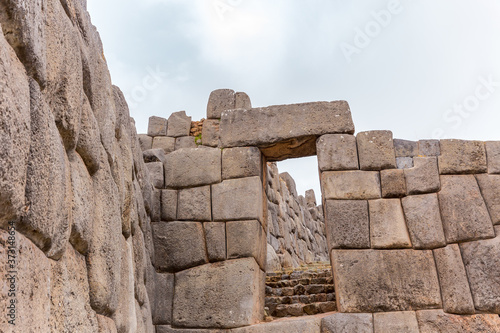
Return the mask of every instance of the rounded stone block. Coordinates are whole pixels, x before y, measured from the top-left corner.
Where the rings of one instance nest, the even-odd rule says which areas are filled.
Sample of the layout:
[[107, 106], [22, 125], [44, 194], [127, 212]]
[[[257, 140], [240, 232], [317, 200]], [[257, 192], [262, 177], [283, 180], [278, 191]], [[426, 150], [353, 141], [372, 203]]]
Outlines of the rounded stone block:
[[189, 136], [191, 127], [191, 117], [187, 116], [185, 111], [173, 112], [168, 119], [167, 132], [167, 136], [172, 137], [176, 137]]
[[208, 102], [207, 107], [207, 119], [220, 119], [223, 111], [235, 109], [235, 94], [234, 90], [228, 89], [219, 89], [211, 92]]

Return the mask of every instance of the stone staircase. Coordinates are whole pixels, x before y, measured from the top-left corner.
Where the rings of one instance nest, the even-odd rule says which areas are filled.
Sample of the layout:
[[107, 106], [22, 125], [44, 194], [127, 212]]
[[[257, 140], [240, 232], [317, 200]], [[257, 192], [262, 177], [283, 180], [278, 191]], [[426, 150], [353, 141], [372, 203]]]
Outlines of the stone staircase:
[[267, 314], [272, 317], [295, 317], [336, 311], [335, 293], [333, 279], [330, 265], [319, 263], [300, 268], [293, 271], [287, 271], [267, 273], [266, 280], [266, 296], [265, 303]]

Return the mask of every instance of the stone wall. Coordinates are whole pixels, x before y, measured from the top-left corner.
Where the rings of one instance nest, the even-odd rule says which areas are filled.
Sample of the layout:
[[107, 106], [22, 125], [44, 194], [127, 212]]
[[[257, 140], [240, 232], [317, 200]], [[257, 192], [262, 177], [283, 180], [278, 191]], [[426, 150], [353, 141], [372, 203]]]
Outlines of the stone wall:
[[[145, 167], [134, 124], [122, 93], [111, 82], [98, 33], [90, 21], [84, 0], [46, 0], [34, 1], [0, 0], [0, 188], [0, 309], [0, 332], [154, 332], [151, 311], [152, 306], [145, 286], [154, 282], [146, 279], [146, 269], [153, 257], [153, 250], [150, 223], [152, 185]], [[14, 319], [15, 326], [7, 322]]]

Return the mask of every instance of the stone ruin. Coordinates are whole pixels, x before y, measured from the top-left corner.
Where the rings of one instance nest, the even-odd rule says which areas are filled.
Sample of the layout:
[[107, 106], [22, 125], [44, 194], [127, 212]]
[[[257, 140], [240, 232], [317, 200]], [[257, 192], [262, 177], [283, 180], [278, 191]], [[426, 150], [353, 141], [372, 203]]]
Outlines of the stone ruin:
[[[121, 90], [112, 85], [97, 30], [91, 23], [84, 0], [46, 0], [34, 1], [0, 0], [0, 153], [0, 332], [154, 332], [159, 333], [362, 332], [500, 332], [500, 142], [446, 140], [394, 141], [390, 131], [355, 132], [347, 101], [323, 102], [253, 108], [247, 95], [224, 89], [211, 92], [200, 138], [191, 134], [191, 119], [181, 112], [172, 114], [169, 119], [151, 117], [148, 136], [138, 135]], [[331, 260], [337, 312], [263, 322], [266, 267], [293, 267], [324, 258]], [[296, 196], [291, 178], [277, 173], [273, 161], [317, 155], [322, 193], [322, 204]]]

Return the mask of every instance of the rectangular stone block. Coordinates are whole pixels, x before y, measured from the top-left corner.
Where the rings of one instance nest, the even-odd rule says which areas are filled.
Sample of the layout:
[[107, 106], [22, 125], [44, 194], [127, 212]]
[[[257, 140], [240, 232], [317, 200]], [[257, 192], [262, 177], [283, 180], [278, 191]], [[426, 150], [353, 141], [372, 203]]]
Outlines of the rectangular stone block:
[[394, 139], [394, 145], [396, 157], [411, 157], [418, 156], [418, 150], [419, 152], [418, 146], [418, 142], [406, 140], [398, 139]]
[[486, 143], [485, 141], [485, 146], [487, 155], [488, 173], [493, 174], [500, 174], [500, 141], [487, 141]]
[[321, 322], [321, 333], [373, 333], [373, 315], [370, 313], [336, 313], [323, 318]]
[[[287, 141], [288, 146], [298, 143], [289, 140], [310, 137], [314, 140], [306, 141], [311, 147], [306, 149], [300, 146], [295, 146], [288, 153], [296, 157], [307, 156], [302, 154], [307, 152], [311, 155], [315, 154], [316, 137], [324, 134], [345, 133], [354, 134], [354, 126], [348, 104], [344, 101], [335, 101], [333, 102], [319, 102], [271, 106], [263, 108], [253, 108], [249, 110], [240, 110], [223, 111], [220, 126], [220, 136], [222, 147], [251, 146], [264, 147], [281, 142]], [[279, 160], [279, 156], [274, 156], [275, 160]], [[293, 154], [294, 150], [302, 153]]]
[[200, 187], [196, 187], [179, 190], [177, 213], [177, 220], [203, 221], [212, 221], [211, 204], [211, 191], [210, 186], [202, 186]]
[[177, 203], [178, 195], [176, 190], [161, 190], [161, 221], [173, 221], [177, 219]]
[[180, 188], [212, 184], [221, 182], [221, 150], [216, 148], [212, 149], [208, 148], [186, 148], [178, 150], [167, 155], [165, 161], [165, 186], [169, 188]]
[[485, 145], [483, 141], [468, 141], [462, 140], [448, 139], [440, 141], [441, 155], [439, 158], [439, 169], [441, 174], [462, 174], [487, 173], [487, 165]]
[[164, 187], [164, 176], [163, 163], [161, 162], [154, 162], [150, 163], [145, 164], [149, 172], [151, 181], [152, 181], [154, 187], [160, 189]]
[[262, 182], [259, 176], [244, 178], [224, 180], [221, 184], [212, 185], [212, 209], [214, 221], [251, 220], [259, 220], [262, 224], [263, 218], [263, 197]]
[[164, 153], [168, 154], [174, 151], [175, 149], [175, 138], [169, 137], [155, 137], [154, 139], [153, 137], [152, 148], [155, 149], [163, 149]]
[[317, 139], [316, 146], [319, 169], [322, 171], [358, 170], [359, 168], [356, 139], [354, 135], [340, 134], [326, 134]]
[[377, 199], [381, 197], [380, 178], [379, 172], [371, 171], [328, 171], [321, 174], [321, 183], [323, 194], [326, 199], [353, 199], [360, 200]]
[[407, 192], [406, 185], [406, 181], [404, 171], [400, 169], [387, 169], [380, 172], [381, 183], [382, 193], [382, 197], [387, 198], [395, 198], [404, 197]]
[[234, 90], [228, 89], [219, 89], [211, 92], [208, 102], [207, 107], [207, 119], [220, 119], [223, 111], [227, 110], [231, 110], [235, 109], [235, 94]]
[[420, 140], [418, 141], [419, 149], [418, 155], [423, 157], [438, 156], [441, 154], [440, 148], [440, 144], [439, 140]]
[[478, 183], [483, 197], [493, 223], [496, 224], [500, 224], [500, 175], [494, 175], [480, 174], [475, 176]]
[[143, 151], [142, 155], [143, 157], [144, 163], [161, 162], [163, 163], [165, 159], [165, 154], [163, 150], [164, 149], [151, 149]]
[[412, 245], [410, 239], [406, 225], [400, 199], [378, 199], [378, 200], [369, 200], [370, 228], [370, 240], [372, 248], [390, 249], [403, 248], [411, 248]]
[[233, 328], [255, 324], [263, 319], [264, 301], [264, 285], [265, 275], [253, 258], [243, 258], [204, 265], [177, 273], [175, 277], [175, 286], [173, 316], [173, 325], [178, 327], [201, 328]]
[[327, 238], [330, 250], [336, 248], [370, 248], [370, 226], [368, 210], [368, 202], [364, 200], [326, 200], [326, 217], [325, 222], [327, 234]]
[[145, 134], [138, 134], [139, 143], [142, 151], [152, 149], [152, 143], [153, 139], [152, 137]]
[[412, 168], [413, 166], [413, 158], [411, 157], [397, 157], [396, 160], [397, 168], [399, 169], [403, 169]]
[[[161, 191], [162, 190], [154, 188], [151, 194], [151, 210], [150, 214], [152, 222], [156, 222], [161, 221]], [[143, 226], [144, 221], [140, 221], [142, 222], [141, 227], [144, 228], [144, 224]]]
[[242, 178], [262, 175], [262, 159], [260, 150], [255, 147], [237, 147], [233, 148], [228, 148], [223, 150], [222, 155], [222, 179]]
[[[258, 220], [251, 220], [249, 221], [234, 221], [226, 223], [227, 251], [227, 255], [228, 259], [252, 257], [257, 261], [261, 269], [265, 271], [265, 267], [266, 261], [265, 254], [267, 250], [266, 234]], [[265, 252], [263, 250], [264, 247]]]
[[445, 246], [446, 242], [442, 224], [437, 194], [424, 194], [426, 195], [409, 196], [402, 199], [402, 203], [408, 229], [413, 246], [416, 249], [432, 249]]
[[420, 333], [415, 311], [405, 311], [403, 312], [397, 312], [377, 313], [373, 313], [374, 333]]
[[452, 244], [443, 248], [435, 249], [434, 254], [441, 290], [444, 311], [448, 313], [461, 314], [474, 314], [475, 310], [473, 301], [465, 269], [458, 244]]
[[494, 237], [493, 225], [476, 180], [473, 175], [446, 175], [441, 177], [441, 184], [442, 188], [438, 195], [445, 235], [448, 243], [468, 241]]
[[157, 136], [166, 136], [167, 134], [167, 119], [159, 117], [153, 116], [149, 118], [148, 131], [148, 135], [152, 137]]
[[191, 118], [186, 115], [185, 111], [178, 111], [180, 112], [175, 112], [171, 114], [168, 120], [167, 132], [167, 136], [174, 137], [189, 136], [191, 127]]
[[197, 148], [198, 146], [195, 141], [195, 137], [193, 136], [182, 136], [180, 137], [176, 137], [175, 140], [175, 150], [181, 149], [184, 148]]
[[223, 222], [205, 222], [203, 225], [204, 227], [207, 246], [208, 258], [210, 262], [221, 261], [226, 260], [226, 224]]
[[464, 243], [460, 244], [463, 261], [465, 266], [476, 310], [488, 313], [493, 313], [500, 314], [500, 226], [496, 226], [495, 229], [497, 234], [496, 238]]
[[392, 131], [368, 131], [358, 133], [356, 137], [359, 158], [360, 170], [375, 170], [392, 169], [396, 168], [396, 159]]
[[331, 255], [338, 306], [340, 312], [366, 312], [401, 311], [436, 308], [441, 308], [441, 298], [439, 284], [432, 251], [398, 250], [333, 250]]
[[404, 169], [404, 172], [406, 181], [407, 195], [433, 193], [440, 190], [440, 182], [437, 158], [435, 157], [415, 157], [413, 160], [414, 166], [411, 168]]
[[174, 295], [174, 274], [168, 273], [155, 273], [155, 301], [152, 307], [153, 309], [153, 316], [152, 320], [154, 325], [167, 325], [172, 323], [173, 293]]
[[208, 262], [206, 251], [205, 239], [202, 224], [197, 222], [159, 222], [152, 224], [153, 238], [155, 251], [154, 260], [154, 265], [157, 271], [164, 272], [177, 272], [192, 267], [204, 264]]
[[220, 120], [216, 119], [208, 119], [203, 122], [202, 135], [202, 143], [204, 146], [217, 147], [219, 144]]
[[420, 333], [457, 333], [500, 332], [500, 316], [489, 314], [481, 314], [469, 316], [464, 316], [444, 313], [444, 310], [424, 310], [416, 312], [418, 322], [420, 329]]
[[248, 95], [244, 92], [236, 92], [235, 95], [235, 109], [247, 109], [247, 110], [252, 108], [251, 101]]

